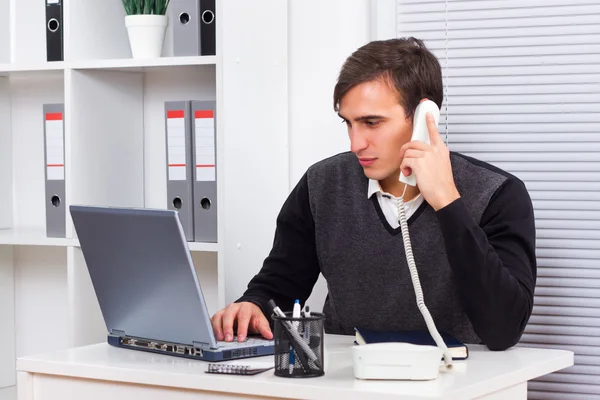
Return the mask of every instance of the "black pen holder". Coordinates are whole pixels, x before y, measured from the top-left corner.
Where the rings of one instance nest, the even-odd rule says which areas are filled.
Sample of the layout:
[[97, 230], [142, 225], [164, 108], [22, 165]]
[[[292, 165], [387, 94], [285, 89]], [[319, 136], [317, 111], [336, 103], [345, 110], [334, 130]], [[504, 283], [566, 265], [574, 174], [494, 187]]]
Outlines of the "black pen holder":
[[285, 312], [286, 317], [272, 316], [274, 322], [275, 366], [274, 372], [275, 376], [296, 378], [315, 377], [324, 375], [324, 329], [325, 313], [311, 313], [310, 317], [293, 318], [291, 312]]

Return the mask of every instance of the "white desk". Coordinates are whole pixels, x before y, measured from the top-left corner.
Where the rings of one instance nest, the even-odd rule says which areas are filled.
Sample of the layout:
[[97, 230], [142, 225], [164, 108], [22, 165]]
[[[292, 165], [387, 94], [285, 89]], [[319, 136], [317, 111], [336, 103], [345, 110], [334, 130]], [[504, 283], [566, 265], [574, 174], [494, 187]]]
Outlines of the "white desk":
[[131, 400], [140, 399], [149, 400], [168, 399], [172, 400], [254, 398], [365, 399], [440, 399], [451, 400], [482, 399], [493, 400], [508, 399], [513, 400], [526, 399], [527, 381], [573, 365], [574, 355], [569, 351], [522, 348], [515, 348], [502, 352], [491, 352], [480, 346], [470, 346], [470, 359], [456, 363], [455, 371], [441, 374], [437, 380], [420, 382], [392, 381], [363, 381], [354, 379], [350, 353], [353, 337], [326, 335], [325, 375], [318, 378], [284, 378], [274, 376], [273, 370], [252, 376], [238, 376], [207, 374], [205, 362], [112, 347], [106, 343], [71, 349], [38, 356], [18, 358], [17, 365], [19, 400], [44, 400], [49, 399], [76, 400]]

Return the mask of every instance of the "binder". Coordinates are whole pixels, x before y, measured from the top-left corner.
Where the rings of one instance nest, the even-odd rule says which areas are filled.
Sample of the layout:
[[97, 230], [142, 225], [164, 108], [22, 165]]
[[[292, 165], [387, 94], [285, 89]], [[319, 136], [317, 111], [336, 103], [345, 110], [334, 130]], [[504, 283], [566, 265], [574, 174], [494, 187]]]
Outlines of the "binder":
[[193, 127], [194, 169], [193, 195], [194, 199], [194, 241], [217, 243], [217, 211], [216, 146], [216, 101], [191, 101], [191, 107], [194, 121]]
[[167, 158], [167, 197], [168, 209], [178, 211], [186, 239], [190, 241], [194, 241], [192, 177], [191, 130], [190, 105], [190, 101], [166, 101], [165, 106], [165, 118]]
[[63, 61], [64, 56], [63, 53], [63, 0], [46, 0], [46, 43], [47, 61]]
[[173, 37], [173, 56], [186, 56], [215, 55], [215, 0], [171, 0], [170, 5], [170, 20], [172, 21]]
[[170, 5], [171, 19], [173, 28], [173, 56], [196, 56], [201, 55], [200, 28], [200, 0], [171, 0]]
[[201, 55], [216, 55], [216, 21], [215, 0], [200, 0], [201, 29], [200, 33], [201, 43]]
[[44, 126], [44, 137], [45, 189], [46, 231], [47, 237], [57, 237], [62, 238], [66, 237], [65, 168], [64, 143], [64, 104], [43, 104]]

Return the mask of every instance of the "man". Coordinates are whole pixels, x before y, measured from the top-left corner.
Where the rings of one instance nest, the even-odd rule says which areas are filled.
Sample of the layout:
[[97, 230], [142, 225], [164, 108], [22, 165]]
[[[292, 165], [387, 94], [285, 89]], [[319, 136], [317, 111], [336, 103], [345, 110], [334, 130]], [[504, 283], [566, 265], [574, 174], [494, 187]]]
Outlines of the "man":
[[[320, 272], [327, 281], [328, 294], [323, 310], [326, 315], [325, 331], [329, 333], [354, 334], [353, 327], [387, 330], [427, 329], [416, 302], [398, 221], [397, 198], [403, 195], [414, 256], [426, 304], [439, 331], [447, 332], [465, 343], [484, 343], [492, 350], [507, 349], [518, 342], [531, 315], [536, 274], [534, 215], [530, 198], [523, 183], [515, 177], [493, 166], [466, 156], [449, 152], [429, 114], [427, 120], [431, 144], [411, 140], [414, 110], [423, 99], [431, 99], [441, 108], [443, 96], [441, 69], [437, 58], [428, 51], [420, 40], [410, 38], [372, 42], [360, 48], [345, 61], [334, 91], [334, 107], [348, 128], [351, 151], [333, 156], [311, 166], [288, 197], [278, 216], [273, 247], [261, 270], [251, 281], [242, 297], [213, 316], [212, 325], [218, 340], [233, 341], [236, 327], [238, 340], [244, 341], [249, 331], [271, 339], [269, 298], [283, 309], [291, 310], [295, 298], [302, 303], [309, 297]], [[406, 187], [399, 179], [400, 170], [407, 176], [414, 171], [418, 185]]]

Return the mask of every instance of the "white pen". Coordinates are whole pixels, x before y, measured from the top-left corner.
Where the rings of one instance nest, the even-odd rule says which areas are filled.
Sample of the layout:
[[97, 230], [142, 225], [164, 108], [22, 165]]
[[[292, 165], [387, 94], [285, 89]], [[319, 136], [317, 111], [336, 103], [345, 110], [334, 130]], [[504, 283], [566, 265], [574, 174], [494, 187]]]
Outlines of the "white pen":
[[[305, 330], [304, 335], [304, 339], [308, 342], [306, 343], [310, 343], [310, 337], [309, 328], [310, 322], [309, 320], [305, 320], [304, 323]], [[308, 305], [306, 305], [304, 309], [304, 317], [306, 318], [310, 318], [310, 309]]]

